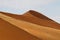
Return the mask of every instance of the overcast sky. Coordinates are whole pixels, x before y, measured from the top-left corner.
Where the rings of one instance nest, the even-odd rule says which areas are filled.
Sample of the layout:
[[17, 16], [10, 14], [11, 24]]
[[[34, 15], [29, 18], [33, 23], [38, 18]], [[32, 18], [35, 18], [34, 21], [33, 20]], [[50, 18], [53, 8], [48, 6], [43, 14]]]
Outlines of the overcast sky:
[[45, 15], [54, 20], [55, 20], [55, 21], [60, 23], [60, 0], [0, 0], [0, 11], [2, 11], [6, 12], [4, 11], [17, 14], [22, 14], [27, 11], [30, 10], [34, 10], [40, 12]]

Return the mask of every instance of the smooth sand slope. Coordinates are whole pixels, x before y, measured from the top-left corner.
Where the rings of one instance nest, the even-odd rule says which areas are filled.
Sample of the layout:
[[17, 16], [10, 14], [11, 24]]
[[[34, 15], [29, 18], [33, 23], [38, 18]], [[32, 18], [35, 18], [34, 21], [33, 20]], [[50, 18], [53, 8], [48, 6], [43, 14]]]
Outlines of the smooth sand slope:
[[1, 13], [12, 17], [17, 19], [22, 20], [36, 24], [44, 26], [51, 27], [56, 29], [60, 29], [60, 24], [52, 20], [40, 13], [32, 10], [29, 11], [22, 15], [18, 15], [10, 14], [11, 13], [7, 14], [9, 13], [0, 12]]
[[23, 30], [9, 23], [1, 18], [1, 15], [0, 18], [0, 40], [40, 40], [40, 39], [34, 36]]
[[38, 25], [24, 21], [15, 19], [15, 18], [10, 17], [6, 15], [0, 13], [0, 18], [6, 21], [7, 21], [13, 25], [17, 26], [17, 27], [22, 29], [35, 36], [39, 38], [42, 38], [44, 40], [60, 40], [60, 30], [48, 27]]

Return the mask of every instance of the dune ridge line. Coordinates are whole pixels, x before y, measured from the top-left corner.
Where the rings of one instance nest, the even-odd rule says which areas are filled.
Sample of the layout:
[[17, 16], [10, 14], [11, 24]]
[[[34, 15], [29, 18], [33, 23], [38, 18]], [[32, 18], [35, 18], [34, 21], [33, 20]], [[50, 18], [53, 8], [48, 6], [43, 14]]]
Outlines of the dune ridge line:
[[[47, 27], [56, 28], [54, 29], [59, 29], [60, 31], [60, 24], [49, 18], [46, 17], [48, 16], [43, 15], [43, 14], [33, 10], [30, 10], [26, 12], [22, 15], [17, 15], [9, 13], [4, 12], [0, 12], [1, 13], [14, 18], [19, 20], [23, 20], [31, 23], [36, 24]], [[47, 19], [46, 20], [46, 18], [47, 18]], [[49, 19], [49, 20], [48, 21], [48, 19]]]
[[60, 40], [60, 30], [48, 27], [46, 27], [34, 24], [20, 20], [18, 20], [14, 18], [10, 17], [0, 13], [0, 18], [16, 26], [22, 29], [35, 36], [39, 38], [41, 38], [45, 40]]

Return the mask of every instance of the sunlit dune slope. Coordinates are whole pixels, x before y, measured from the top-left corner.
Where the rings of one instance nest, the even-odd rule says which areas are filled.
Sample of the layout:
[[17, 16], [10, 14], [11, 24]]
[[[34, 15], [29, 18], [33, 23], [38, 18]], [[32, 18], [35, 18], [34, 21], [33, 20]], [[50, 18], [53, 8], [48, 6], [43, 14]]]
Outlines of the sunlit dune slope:
[[25, 21], [19, 20], [16, 19], [3, 14], [0, 14], [0, 18], [4, 20], [9, 22], [10, 24], [14, 25], [19, 28], [24, 30], [29, 33], [37, 37], [42, 39], [43, 40], [60, 40], [60, 30], [58, 29], [56, 29], [52, 28], [39, 25], [31, 23]]
[[13, 25], [2, 19], [1, 20], [1, 15], [0, 17], [0, 40], [40, 40], [40, 39], [32, 35], [21, 29], [20, 29], [17, 27]]
[[29, 11], [25, 13], [26, 14], [21, 15], [9, 14], [11, 13], [7, 14], [9, 13], [0, 12], [1, 13], [2, 13], [6, 15], [10, 16], [17, 19], [22, 20], [36, 24], [44, 26], [52, 27], [53, 28], [60, 29], [60, 24], [50, 19], [42, 14], [32, 10]]

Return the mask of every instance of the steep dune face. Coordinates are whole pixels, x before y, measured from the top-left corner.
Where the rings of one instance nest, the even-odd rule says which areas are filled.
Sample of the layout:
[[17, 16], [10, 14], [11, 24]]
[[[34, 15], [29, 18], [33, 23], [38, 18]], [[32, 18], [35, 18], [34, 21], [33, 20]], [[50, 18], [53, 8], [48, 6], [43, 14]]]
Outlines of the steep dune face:
[[40, 40], [40, 39], [32, 35], [21, 29], [20, 29], [17, 27], [11, 24], [4, 20], [0, 18], [0, 40]]
[[44, 26], [52, 27], [53, 28], [60, 29], [60, 24], [59, 24], [56, 22], [43, 15], [42, 14], [32, 10], [29, 11], [22, 15], [17, 15], [5, 13], [1, 12], [2, 13], [6, 15], [10, 16], [17, 19], [26, 21], [36, 24]]
[[30, 10], [24, 14], [26, 16], [31, 14], [32, 15], [38, 18], [46, 20], [52, 20], [42, 14], [38, 12], [31, 10]]
[[15, 18], [10, 17], [3, 14], [0, 14], [0, 18], [10, 23], [11, 24], [16, 26], [17, 27], [22, 29], [35, 36], [39, 38], [42, 38], [42, 40], [60, 40], [60, 30], [52, 28], [39, 25], [38, 25], [24, 21], [15, 19]]
[[[26, 18], [30, 20], [30, 22], [40, 25], [45, 26], [46, 26], [54, 28], [60, 29], [60, 24], [47, 17], [40, 13], [32, 10], [31, 10], [27, 12], [22, 16], [28, 17]], [[32, 20], [33, 20], [33, 21], [32, 22]]]

